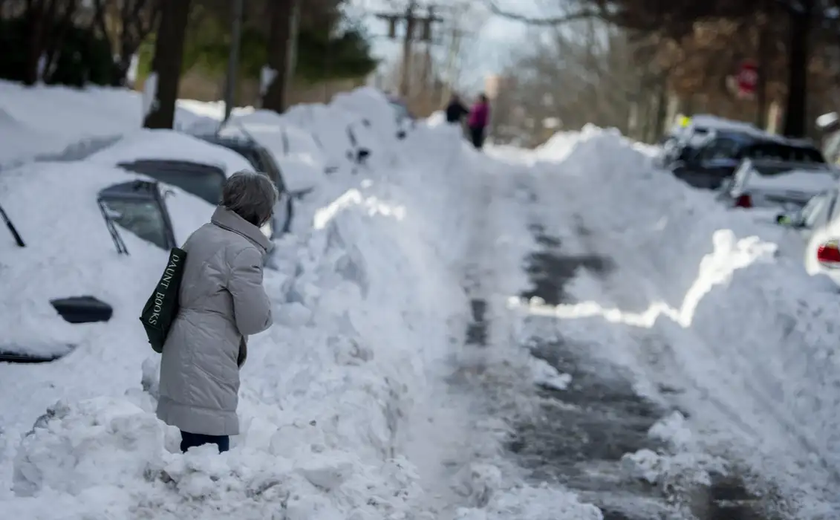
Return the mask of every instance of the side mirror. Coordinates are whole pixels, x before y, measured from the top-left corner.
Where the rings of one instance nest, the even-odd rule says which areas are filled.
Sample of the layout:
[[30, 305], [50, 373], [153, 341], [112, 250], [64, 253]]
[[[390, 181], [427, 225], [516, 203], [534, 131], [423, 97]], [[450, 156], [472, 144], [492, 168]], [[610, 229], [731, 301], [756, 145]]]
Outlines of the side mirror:
[[817, 250], [817, 260], [820, 266], [827, 269], [835, 270], [840, 269], [840, 241], [836, 239], [833, 239], [820, 244]]
[[176, 194], [177, 193], [173, 190], [168, 188], [163, 192], [163, 196], [166, 200], [166, 198], [174, 197]]

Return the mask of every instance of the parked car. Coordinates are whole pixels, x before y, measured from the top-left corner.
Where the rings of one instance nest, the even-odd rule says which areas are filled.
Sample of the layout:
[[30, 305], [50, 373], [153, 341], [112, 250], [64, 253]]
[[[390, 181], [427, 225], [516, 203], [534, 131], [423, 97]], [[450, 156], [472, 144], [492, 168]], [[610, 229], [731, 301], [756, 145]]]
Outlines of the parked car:
[[[168, 249], [186, 238], [187, 232], [209, 217], [213, 207], [193, 197], [155, 182], [108, 167], [82, 162], [40, 162], [5, 171], [0, 178], [0, 205], [8, 233], [0, 232], [0, 307], [0, 326], [4, 330], [0, 345], [0, 362], [48, 362], [69, 354], [90, 332], [90, 327], [109, 322], [118, 310], [135, 313], [165, 261]], [[134, 279], [149, 283], [134, 285]], [[176, 217], [169, 209], [177, 206]], [[180, 225], [172, 225], [180, 216]]]
[[670, 165], [674, 175], [695, 187], [707, 189], [718, 190], [730, 179], [745, 159], [774, 159], [780, 161], [808, 163], [826, 163], [819, 149], [809, 142], [800, 140], [790, 140], [768, 134], [761, 134], [725, 131], [712, 131], [704, 143], [691, 156]]
[[[221, 199], [223, 185], [226, 178], [224, 171], [214, 166], [188, 161], [161, 160], [155, 159], [145, 159], [131, 162], [121, 163], [116, 165], [127, 171], [147, 176], [164, 183], [179, 187], [185, 191], [201, 198], [211, 204], [217, 205]], [[287, 201], [283, 199], [278, 206], [279, 211], [275, 213], [273, 221], [268, 223], [261, 228], [263, 234], [270, 238], [276, 237], [275, 229], [283, 230], [288, 227], [291, 216], [288, 211]]]
[[787, 229], [784, 237], [780, 242], [780, 248], [786, 253], [803, 258], [805, 269], [810, 274], [826, 274], [835, 284], [840, 285], [840, 205], [837, 200], [840, 196], [840, 186], [835, 186], [813, 197], [800, 211], [790, 212], [780, 212], [776, 217], [776, 222]]
[[795, 211], [802, 208], [811, 198], [834, 186], [837, 182], [840, 171], [826, 163], [791, 162], [772, 159], [745, 159], [730, 181], [726, 182], [719, 197], [729, 206], [747, 208], [757, 207], [762, 208], [774, 207], [788, 211]]
[[280, 195], [275, 211], [275, 216], [273, 224], [273, 236], [289, 232], [294, 214], [293, 200], [294, 196], [288, 190], [283, 178], [283, 173], [270, 152], [255, 140], [243, 133], [243, 137], [216, 134], [210, 135], [198, 135], [197, 137], [209, 143], [229, 149], [236, 152], [249, 161], [255, 171], [264, 173], [270, 178], [277, 188]]
[[759, 137], [765, 134], [755, 126], [742, 122], [730, 120], [706, 114], [699, 114], [689, 118], [685, 126], [677, 125], [672, 129], [662, 144], [663, 150], [661, 161], [661, 166], [667, 167], [677, 161], [687, 161], [697, 150], [708, 142], [710, 134], [717, 133], [744, 134]]

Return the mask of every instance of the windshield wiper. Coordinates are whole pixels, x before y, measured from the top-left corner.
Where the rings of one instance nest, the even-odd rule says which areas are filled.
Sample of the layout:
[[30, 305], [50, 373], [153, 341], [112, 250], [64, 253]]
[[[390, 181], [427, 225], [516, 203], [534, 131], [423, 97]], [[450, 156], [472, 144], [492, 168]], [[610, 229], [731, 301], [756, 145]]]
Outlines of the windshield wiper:
[[10, 231], [16, 243], [20, 247], [26, 247], [24, 242], [3, 208], [0, 205], [0, 216], [4, 221], [7, 227]]
[[114, 222], [111, 214], [112, 210], [107, 207], [105, 202], [101, 199], [98, 202], [102, 215], [105, 221], [110, 234], [119, 254], [129, 255], [128, 250]]

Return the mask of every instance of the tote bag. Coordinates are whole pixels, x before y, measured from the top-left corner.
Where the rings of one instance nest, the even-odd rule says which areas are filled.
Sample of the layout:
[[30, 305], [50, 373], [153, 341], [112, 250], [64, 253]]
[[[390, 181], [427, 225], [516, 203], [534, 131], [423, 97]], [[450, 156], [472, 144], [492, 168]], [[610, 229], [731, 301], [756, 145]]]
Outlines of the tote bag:
[[143, 308], [140, 318], [146, 332], [150, 345], [155, 352], [161, 353], [172, 323], [179, 310], [178, 297], [186, 259], [186, 253], [183, 249], [173, 248], [170, 253], [167, 265], [160, 280]]

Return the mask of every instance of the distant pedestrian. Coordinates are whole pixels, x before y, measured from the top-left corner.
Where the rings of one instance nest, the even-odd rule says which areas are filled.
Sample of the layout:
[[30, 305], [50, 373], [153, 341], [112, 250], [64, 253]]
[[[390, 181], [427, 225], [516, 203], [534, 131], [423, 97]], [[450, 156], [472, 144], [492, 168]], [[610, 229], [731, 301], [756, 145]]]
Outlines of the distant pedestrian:
[[470, 132], [471, 140], [476, 149], [482, 149], [485, 136], [485, 130], [489, 120], [489, 104], [487, 96], [483, 93], [479, 95], [478, 101], [473, 106], [470, 113], [468, 121], [468, 125]]
[[240, 433], [237, 412], [240, 368], [246, 360], [248, 336], [264, 331], [272, 325], [271, 303], [263, 287], [263, 260], [270, 247], [270, 242], [260, 229], [271, 218], [278, 196], [277, 190], [267, 176], [250, 172], [239, 172], [227, 179], [223, 187], [222, 200], [210, 220], [191, 235], [182, 248], [187, 253], [179, 295], [179, 311], [171, 327], [162, 350], [157, 416], [164, 422], [181, 430], [181, 451], [186, 452], [189, 448], [215, 443], [221, 453], [229, 449], [229, 436]]
[[453, 94], [446, 108], [446, 119], [449, 124], [461, 124], [462, 120], [469, 112], [465, 105], [461, 101], [457, 94]]

